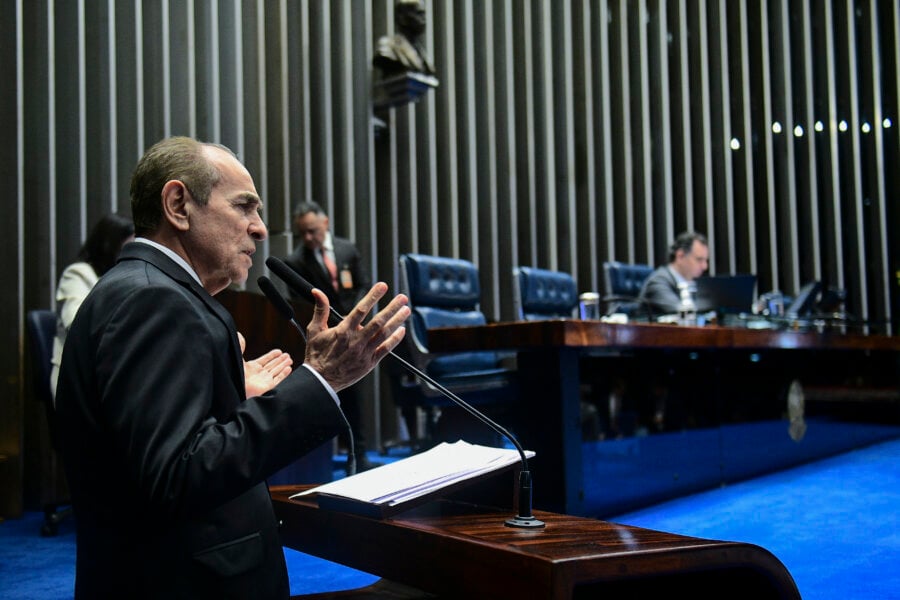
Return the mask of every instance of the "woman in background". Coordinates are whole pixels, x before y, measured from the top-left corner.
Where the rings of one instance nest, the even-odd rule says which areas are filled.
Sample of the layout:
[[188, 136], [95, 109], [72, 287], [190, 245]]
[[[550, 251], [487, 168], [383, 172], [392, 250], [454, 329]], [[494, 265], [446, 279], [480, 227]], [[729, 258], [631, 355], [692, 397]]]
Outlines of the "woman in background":
[[116, 213], [112, 213], [103, 217], [96, 223], [79, 251], [75, 262], [66, 267], [62, 273], [56, 292], [57, 312], [57, 332], [54, 340], [51, 371], [51, 392], [55, 398], [60, 361], [66, 336], [77, 311], [84, 299], [102, 275], [112, 268], [123, 246], [134, 239], [134, 227], [132, 219]]

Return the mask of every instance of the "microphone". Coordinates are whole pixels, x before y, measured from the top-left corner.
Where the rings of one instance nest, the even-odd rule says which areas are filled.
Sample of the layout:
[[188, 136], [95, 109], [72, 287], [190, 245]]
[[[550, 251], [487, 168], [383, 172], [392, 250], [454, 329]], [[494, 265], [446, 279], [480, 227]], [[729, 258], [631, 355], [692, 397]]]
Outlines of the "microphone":
[[296, 321], [294, 310], [290, 305], [278, 291], [270, 279], [264, 276], [260, 276], [257, 281], [260, 288], [279, 314], [294, 325], [305, 339], [305, 333]]
[[[260, 276], [257, 281], [260, 288], [279, 314], [291, 323], [306, 342], [307, 337], [301, 326], [296, 322], [294, 310], [277, 289], [270, 279], [264, 276]], [[348, 471], [351, 475], [356, 473], [356, 467], [357, 461], [354, 437], [352, 429], [342, 409], [338, 407], [348, 431]]]
[[[532, 479], [523, 447], [511, 433], [428, 375], [392, 351], [388, 354], [409, 372], [430, 384], [442, 394], [493, 430], [507, 439], [514, 445], [520, 456], [522, 464], [519, 480], [519, 503], [517, 516], [505, 521], [506, 526], [524, 528], [537, 528], [544, 527], [545, 523], [535, 518], [532, 513]], [[312, 293], [313, 286], [304, 278], [280, 259], [270, 255], [266, 260], [266, 264], [288, 287], [308, 301], [315, 303], [315, 299]], [[331, 317], [339, 321], [345, 318], [330, 306]]]
[[[314, 286], [283, 261], [275, 256], [269, 256], [266, 260], [267, 267], [276, 275], [292, 290], [310, 302], [315, 304], [315, 300], [312, 294], [312, 290]], [[330, 306], [329, 325], [333, 326], [343, 320], [343, 316]]]

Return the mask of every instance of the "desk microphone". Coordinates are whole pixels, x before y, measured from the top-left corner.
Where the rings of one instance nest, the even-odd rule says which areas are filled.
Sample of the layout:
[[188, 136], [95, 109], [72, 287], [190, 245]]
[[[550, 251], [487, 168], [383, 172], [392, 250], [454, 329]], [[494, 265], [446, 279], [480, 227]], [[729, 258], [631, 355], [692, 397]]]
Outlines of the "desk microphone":
[[[278, 291], [273, 283], [266, 276], [260, 276], [257, 281], [260, 288], [279, 314], [291, 323], [306, 342], [307, 337], [305, 332], [297, 322], [295, 318], [294, 310], [290, 305]], [[352, 429], [342, 409], [338, 406], [339, 410], [348, 430], [348, 472], [351, 476], [356, 473], [357, 460], [354, 437]]]
[[[516, 438], [507, 430], [436, 381], [431, 377], [392, 351], [388, 354], [409, 372], [430, 384], [446, 397], [493, 430], [507, 439], [514, 445], [520, 456], [522, 463], [522, 468], [519, 478], [519, 503], [517, 516], [505, 521], [507, 526], [525, 528], [538, 528], [546, 526], [544, 522], [536, 519], [532, 513], [532, 480], [526, 457], [523, 448]], [[315, 305], [315, 299], [312, 293], [313, 286], [278, 257], [270, 256], [266, 260], [266, 264], [290, 289]], [[343, 316], [330, 306], [331, 316], [339, 320], [343, 320]], [[286, 304], [284, 300], [272, 285], [272, 291]], [[283, 315], [287, 314], [280, 309], [278, 310]]]

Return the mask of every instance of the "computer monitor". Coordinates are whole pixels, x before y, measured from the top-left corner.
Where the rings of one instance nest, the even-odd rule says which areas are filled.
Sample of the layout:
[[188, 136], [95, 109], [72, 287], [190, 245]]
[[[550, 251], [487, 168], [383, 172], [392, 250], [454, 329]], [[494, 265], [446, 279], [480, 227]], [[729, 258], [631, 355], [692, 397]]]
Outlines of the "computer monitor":
[[755, 298], [756, 275], [750, 274], [732, 274], [728, 275], [705, 276], [694, 280], [696, 284], [696, 300], [698, 311], [703, 312], [715, 311], [719, 313], [733, 313], [750, 312]]

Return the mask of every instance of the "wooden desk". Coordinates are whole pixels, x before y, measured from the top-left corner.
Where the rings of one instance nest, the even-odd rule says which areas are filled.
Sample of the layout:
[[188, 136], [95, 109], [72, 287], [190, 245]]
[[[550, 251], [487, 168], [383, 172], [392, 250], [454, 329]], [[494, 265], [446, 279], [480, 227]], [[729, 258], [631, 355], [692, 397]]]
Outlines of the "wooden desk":
[[452, 352], [476, 349], [507, 349], [526, 350], [550, 347], [607, 348], [677, 348], [764, 349], [837, 349], [900, 352], [900, 336], [841, 334], [830, 331], [821, 332], [741, 328], [712, 326], [692, 327], [646, 323], [618, 324], [590, 321], [557, 319], [544, 321], [496, 323], [482, 326], [429, 329], [429, 349], [433, 352]]
[[277, 486], [271, 490], [277, 516], [282, 522], [281, 535], [285, 546], [448, 598], [537, 599], [669, 597], [712, 598], [794, 599], [800, 597], [792, 577], [781, 562], [767, 550], [752, 544], [701, 539], [591, 519], [537, 511], [535, 516], [547, 523], [544, 529], [523, 530], [506, 527], [503, 520], [512, 513], [440, 500], [384, 521], [318, 508], [313, 499], [290, 500], [289, 496], [310, 486]]
[[523, 393], [520, 413], [530, 416], [520, 431], [519, 441], [537, 454], [530, 463], [534, 478], [534, 507], [570, 514], [585, 514], [579, 394], [582, 379], [580, 360], [585, 354], [633, 350], [674, 349], [678, 350], [755, 351], [776, 350], [843, 351], [849, 354], [900, 353], [900, 337], [851, 335], [847, 334], [745, 329], [713, 326], [691, 327], [657, 324], [612, 324], [595, 321], [567, 320], [500, 323], [474, 327], [429, 329], [429, 349], [436, 353], [482, 349], [517, 351]]

